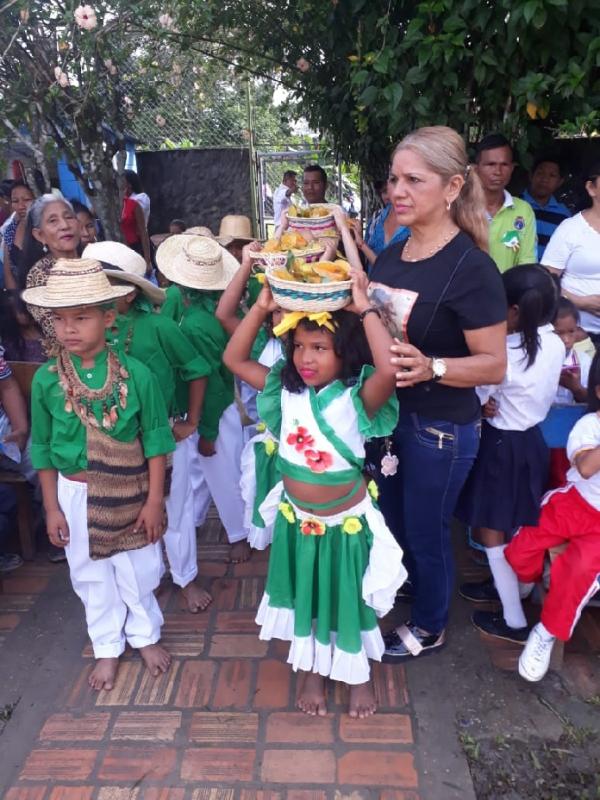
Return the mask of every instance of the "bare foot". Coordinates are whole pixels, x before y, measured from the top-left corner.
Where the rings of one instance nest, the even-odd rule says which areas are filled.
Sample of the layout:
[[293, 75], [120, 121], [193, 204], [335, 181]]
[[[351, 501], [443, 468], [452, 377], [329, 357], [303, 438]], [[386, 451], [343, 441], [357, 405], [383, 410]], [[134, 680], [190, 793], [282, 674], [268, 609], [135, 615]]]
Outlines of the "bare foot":
[[118, 668], [119, 658], [101, 658], [96, 661], [95, 666], [88, 679], [89, 684], [95, 691], [107, 690], [111, 690], [113, 687]]
[[208, 592], [197, 585], [196, 581], [193, 581], [181, 589], [181, 593], [186, 609], [191, 613], [196, 614], [200, 611], [204, 611], [210, 604], [213, 598]]
[[243, 540], [238, 542], [237, 542], [231, 546], [230, 555], [229, 559], [230, 563], [240, 563], [248, 561], [251, 556], [251, 549], [247, 541]]
[[353, 718], [365, 718], [374, 714], [377, 709], [372, 683], [369, 681], [362, 684], [352, 685], [350, 687], [349, 716]]
[[158, 677], [160, 673], [165, 673], [168, 669], [171, 663], [171, 657], [167, 650], [159, 644], [154, 644], [139, 648], [140, 655], [144, 661], [147, 668], [153, 677]]
[[306, 676], [303, 684], [298, 694], [296, 703], [298, 708], [308, 715], [315, 716], [326, 716], [327, 712], [325, 689], [325, 680], [323, 676], [310, 672]]

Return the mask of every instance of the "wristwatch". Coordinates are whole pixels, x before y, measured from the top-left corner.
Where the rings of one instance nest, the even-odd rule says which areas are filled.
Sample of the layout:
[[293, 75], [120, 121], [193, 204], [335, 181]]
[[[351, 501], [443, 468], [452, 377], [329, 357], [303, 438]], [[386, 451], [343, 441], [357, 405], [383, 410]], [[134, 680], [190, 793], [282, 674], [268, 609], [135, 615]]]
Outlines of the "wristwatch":
[[445, 375], [447, 371], [447, 364], [445, 360], [441, 358], [433, 357], [431, 359], [431, 367], [433, 375], [431, 379], [435, 382], [440, 381]]

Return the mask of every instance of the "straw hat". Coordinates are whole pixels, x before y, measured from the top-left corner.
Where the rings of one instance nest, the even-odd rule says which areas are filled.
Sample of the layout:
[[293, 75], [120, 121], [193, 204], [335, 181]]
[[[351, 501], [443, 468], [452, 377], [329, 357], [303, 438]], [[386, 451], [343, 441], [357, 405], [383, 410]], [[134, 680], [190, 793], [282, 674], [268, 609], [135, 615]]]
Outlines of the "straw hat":
[[130, 286], [112, 286], [99, 261], [92, 259], [58, 259], [48, 274], [46, 285], [28, 289], [22, 292], [23, 300], [32, 305], [47, 308], [64, 308], [103, 304], [112, 302], [130, 292]]
[[83, 257], [97, 260], [101, 262], [107, 275], [122, 282], [138, 287], [147, 298], [155, 305], [164, 303], [166, 295], [164, 291], [145, 278], [146, 270], [146, 263], [144, 258], [134, 250], [119, 242], [104, 241], [88, 244], [83, 252]]
[[216, 238], [212, 232], [208, 227], [202, 226], [194, 226], [196, 227], [187, 228], [183, 233], [186, 235], [195, 235], [207, 237], [212, 239]]
[[172, 236], [159, 247], [156, 254], [156, 261], [159, 269], [167, 279], [182, 286], [199, 290], [216, 290], [225, 289], [240, 266], [239, 262], [216, 241], [207, 237], [182, 234]]
[[216, 238], [219, 243], [226, 246], [235, 240], [245, 241], [249, 242], [255, 240], [250, 219], [246, 216], [242, 215], [227, 215], [221, 220], [219, 234]]

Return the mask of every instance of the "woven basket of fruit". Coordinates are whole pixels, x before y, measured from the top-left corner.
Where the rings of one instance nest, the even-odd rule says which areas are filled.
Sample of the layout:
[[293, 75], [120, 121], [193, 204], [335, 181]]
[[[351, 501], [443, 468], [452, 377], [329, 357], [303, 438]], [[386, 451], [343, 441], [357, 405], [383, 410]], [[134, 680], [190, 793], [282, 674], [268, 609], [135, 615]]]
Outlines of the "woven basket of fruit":
[[289, 226], [293, 231], [305, 232], [309, 232], [315, 237], [330, 237], [337, 236], [337, 231], [332, 211], [333, 204], [313, 204], [304, 208], [300, 208], [296, 206], [290, 206], [287, 215]]
[[308, 262], [318, 261], [325, 251], [315, 240], [310, 242], [298, 232], [286, 232], [278, 239], [268, 240], [260, 251], [251, 251], [250, 256], [253, 262], [253, 271], [262, 270], [269, 266], [278, 267], [285, 267], [288, 260], [288, 255], [290, 251], [294, 257], [302, 258]]
[[334, 262], [323, 261], [310, 263], [301, 258], [289, 258], [287, 268], [267, 267], [266, 274], [275, 302], [282, 308], [289, 311], [304, 311], [311, 312], [339, 310], [351, 302], [351, 282], [349, 278], [349, 263], [340, 259]]

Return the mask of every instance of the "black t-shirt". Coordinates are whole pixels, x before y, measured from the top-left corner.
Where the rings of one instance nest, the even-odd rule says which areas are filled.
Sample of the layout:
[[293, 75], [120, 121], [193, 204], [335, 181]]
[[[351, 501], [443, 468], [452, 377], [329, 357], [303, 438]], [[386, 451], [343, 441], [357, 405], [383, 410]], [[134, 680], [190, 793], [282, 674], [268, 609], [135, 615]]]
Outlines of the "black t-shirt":
[[[391, 245], [379, 255], [371, 271], [369, 293], [372, 302], [380, 308], [384, 321], [394, 336], [412, 344], [428, 356], [443, 357], [465, 357], [470, 355], [463, 331], [474, 330], [494, 325], [505, 320], [507, 315], [507, 303], [501, 276], [493, 260], [477, 247], [466, 233], [460, 232], [453, 240], [432, 257], [416, 262], [403, 261], [401, 257], [405, 242]], [[421, 414], [430, 419], [446, 420], [458, 424], [464, 424], [478, 418], [480, 407], [474, 388], [453, 388], [434, 382], [423, 382], [415, 386], [397, 390], [402, 410]], [[451, 276], [460, 259], [467, 253], [451, 281]], [[433, 318], [435, 307], [442, 293], [443, 299]]]

